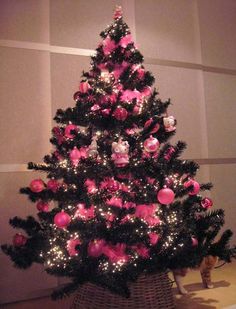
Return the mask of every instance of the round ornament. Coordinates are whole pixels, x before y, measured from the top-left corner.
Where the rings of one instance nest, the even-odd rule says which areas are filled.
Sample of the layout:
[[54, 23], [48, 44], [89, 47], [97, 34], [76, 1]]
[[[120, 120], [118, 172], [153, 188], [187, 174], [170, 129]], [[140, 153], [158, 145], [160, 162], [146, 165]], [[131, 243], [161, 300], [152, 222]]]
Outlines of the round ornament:
[[117, 120], [122, 121], [126, 120], [127, 116], [128, 116], [128, 112], [125, 108], [121, 107], [117, 107], [113, 114], [113, 115]]
[[168, 188], [163, 188], [165, 189], [162, 189], [158, 192], [157, 197], [158, 201], [162, 204], [167, 205], [173, 202], [174, 198], [175, 198], [175, 194], [174, 194], [173, 190], [172, 190]]
[[159, 148], [160, 144], [158, 140], [159, 139], [154, 138], [152, 135], [147, 139], [145, 140], [143, 145], [144, 145], [145, 152], [146, 151], [150, 153], [156, 152]]
[[64, 228], [68, 226], [71, 220], [71, 217], [66, 212], [62, 211], [58, 213], [54, 216], [54, 224], [59, 228]]
[[31, 181], [30, 186], [30, 190], [33, 192], [37, 193], [41, 192], [44, 188], [44, 182], [40, 179], [35, 179]]
[[47, 189], [48, 189], [55, 193], [59, 189], [60, 185], [58, 181], [54, 179], [50, 179], [47, 183]]
[[[160, 124], [158, 123], [156, 123], [153, 128], [150, 132], [152, 134], [156, 133], [159, 129], [160, 128]], [[146, 129], [153, 123], [153, 119], [151, 117], [150, 119], [146, 121], [144, 125], [144, 129]]]
[[203, 198], [201, 202], [201, 206], [205, 209], [208, 209], [212, 207], [213, 205], [213, 201], [209, 198]]
[[190, 195], [196, 195], [198, 194], [200, 190], [200, 186], [198, 182], [192, 179], [188, 180], [188, 181], [184, 183], [184, 187], [187, 188], [191, 186], [193, 186], [193, 189], [189, 192], [187, 193]]
[[97, 240], [95, 240], [90, 242], [88, 246], [88, 255], [92, 256], [93, 257], [100, 257], [98, 256], [102, 255], [104, 246], [105, 245], [105, 241], [101, 239]]
[[20, 247], [25, 245], [27, 241], [27, 238], [23, 235], [19, 233], [18, 233], [14, 235], [13, 240], [13, 245], [16, 247]]
[[44, 212], [48, 212], [49, 210], [49, 204], [42, 201], [39, 201], [36, 205], [36, 206], [38, 210], [39, 211]]

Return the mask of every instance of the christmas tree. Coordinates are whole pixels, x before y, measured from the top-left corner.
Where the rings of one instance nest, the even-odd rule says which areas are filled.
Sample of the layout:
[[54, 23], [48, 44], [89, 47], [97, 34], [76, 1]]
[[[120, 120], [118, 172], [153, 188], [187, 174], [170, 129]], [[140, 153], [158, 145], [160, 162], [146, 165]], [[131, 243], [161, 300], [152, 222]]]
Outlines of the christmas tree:
[[224, 213], [222, 209], [212, 210], [213, 201], [202, 193], [211, 188], [211, 183], [200, 184], [194, 179], [199, 167], [194, 161], [179, 159], [187, 144], [181, 141], [172, 146], [168, 141], [176, 132], [176, 119], [167, 113], [171, 100], [161, 101], [155, 88], [151, 88], [154, 83], [154, 76], [143, 67], [143, 57], [134, 44], [129, 28], [123, 21], [121, 9], [117, 8], [114, 15], [114, 22], [101, 33], [102, 40], [92, 58], [90, 72], [83, 72], [78, 92], [74, 95], [75, 107], [64, 110], [58, 110], [54, 119], [58, 124], [52, 131], [51, 142], [54, 146], [54, 152], [45, 156], [43, 164], [29, 163], [29, 169], [46, 172], [48, 181], [44, 182], [41, 178], [32, 180], [28, 187], [22, 188], [20, 192], [27, 195], [31, 201], [35, 203], [38, 211], [37, 219], [30, 216], [25, 219], [15, 217], [9, 221], [13, 227], [24, 230], [24, 234], [17, 233], [14, 237], [12, 245], [3, 245], [2, 249], [12, 260], [17, 267], [28, 268], [35, 262], [43, 264], [47, 273], [57, 276], [68, 277], [72, 280], [67, 286], [53, 294], [54, 298], [63, 296], [75, 290], [82, 284], [88, 281], [108, 288], [112, 291], [125, 296], [129, 296], [128, 282], [136, 280], [141, 273], [152, 273], [184, 267], [194, 267], [200, 264], [203, 258], [208, 255], [217, 255], [223, 260], [229, 262], [236, 251], [228, 245], [232, 232], [227, 229], [221, 236], [217, 236], [224, 223]]

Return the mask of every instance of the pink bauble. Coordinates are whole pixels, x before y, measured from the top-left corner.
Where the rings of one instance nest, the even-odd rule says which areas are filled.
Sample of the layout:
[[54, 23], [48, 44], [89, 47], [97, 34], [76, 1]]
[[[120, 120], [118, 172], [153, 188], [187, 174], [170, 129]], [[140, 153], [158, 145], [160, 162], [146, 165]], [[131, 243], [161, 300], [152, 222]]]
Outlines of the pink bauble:
[[57, 227], [62, 228], [64, 228], [68, 226], [71, 220], [71, 218], [68, 213], [67, 213], [63, 211], [62, 211], [58, 213], [54, 216], [54, 223]]
[[187, 188], [191, 186], [193, 186], [193, 189], [187, 194], [192, 195], [196, 195], [198, 194], [200, 190], [200, 186], [199, 183], [194, 180], [191, 179], [189, 180], [188, 181], [184, 183], [184, 187]]
[[127, 117], [128, 116], [128, 112], [125, 108], [119, 107], [117, 107], [113, 114], [113, 115], [116, 119], [120, 121], [124, 121]]
[[198, 240], [194, 237], [191, 238], [192, 242], [192, 246], [194, 247], [198, 245]]
[[145, 140], [143, 145], [144, 145], [145, 152], [146, 151], [152, 153], [152, 152], [156, 152], [159, 148], [160, 144], [158, 140], [158, 139], [155, 138], [151, 136], [149, 138]]
[[30, 186], [30, 190], [33, 192], [37, 193], [41, 192], [44, 188], [44, 182], [40, 179], [35, 179], [31, 181]]
[[37, 206], [38, 211], [47, 212], [49, 211], [49, 204], [45, 202], [41, 201], [40, 201], [36, 204], [36, 208]]
[[75, 137], [75, 135], [70, 132], [72, 131], [76, 131], [78, 128], [76, 125], [70, 124], [66, 126], [65, 129], [64, 134], [66, 137], [71, 139]]
[[165, 189], [162, 189], [158, 192], [157, 197], [158, 201], [162, 204], [166, 205], [172, 203], [175, 197], [175, 195], [173, 191], [174, 190], [172, 190], [168, 188], [163, 188]]
[[54, 192], [54, 193], [57, 192], [58, 188], [59, 190], [60, 184], [57, 180], [53, 179], [50, 179], [47, 183], [47, 189], [48, 189]]
[[105, 245], [105, 241], [101, 239], [96, 240], [95, 238], [95, 240], [90, 242], [88, 246], [88, 255], [92, 256], [93, 257], [98, 257], [103, 254], [103, 249]]
[[23, 235], [19, 233], [18, 233], [14, 235], [13, 240], [13, 245], [17, 247], [24, 246], [26, 244], [27, 240], [27, 238]]
[[208, 209], [212, 207], [213, 205], [213, 201], [209, 198], [203, 198], [201, 202], [201, 206], [205, 209]]

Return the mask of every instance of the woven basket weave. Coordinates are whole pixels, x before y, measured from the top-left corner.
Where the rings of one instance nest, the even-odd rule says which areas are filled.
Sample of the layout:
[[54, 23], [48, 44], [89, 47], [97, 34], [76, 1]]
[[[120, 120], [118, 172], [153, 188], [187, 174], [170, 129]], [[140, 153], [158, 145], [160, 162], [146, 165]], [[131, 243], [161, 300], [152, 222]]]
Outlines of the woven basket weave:
[[144, 275], [140, 276], [138, 280], [134, 283], [130, 284], [131, 297], [128, 299], [112, 293], [106, 289], [89, 283], [84, 284], [78, 291], [74, 299], [71, 309], [143, 309], [170, 309], [175, 308], [174, 303], [170, 280], [167, 273], [158, 273], [153, 275]]

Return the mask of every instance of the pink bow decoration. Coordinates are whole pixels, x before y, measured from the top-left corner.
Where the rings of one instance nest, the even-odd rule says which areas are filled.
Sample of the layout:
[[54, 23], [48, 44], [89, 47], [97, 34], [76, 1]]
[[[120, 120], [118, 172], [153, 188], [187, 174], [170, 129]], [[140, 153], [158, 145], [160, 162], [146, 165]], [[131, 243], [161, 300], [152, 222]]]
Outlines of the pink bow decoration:
[[104, 246], [103, 250], [103, 254], [107, 256], [108, 257], [110, 262], [112, 263], [116, 263], [120, 261], [127, 262], [129, 259], [128, 255], [125, 252], [126, 248], [126, 244], [120, 243], [115, 244], [117, 245], [108, 245]]
[[131, 34], [128, 34], [122, 38], [119, 43], [120, 46], [124, 48], [126, 48], [128, 45], [129, 44], [133, 43], [133, 40]]
[[78, 254], [78, 250], [76, 250], [76, 246], [82, 243], [81, 242], [79, 239], [74, 238], [73, 240], [73, 238], [67, 241], [67, 247], [66, 247], [68, 252], [70, 256], [76, 256]]
[[110, 206], [114, 206], [120, 208], [122, 208], [123, 204], [123, 200], [121, 198], [115, 197], [114, 197], [110, 198], [110, 199], [106, 201], [106, 204]]

